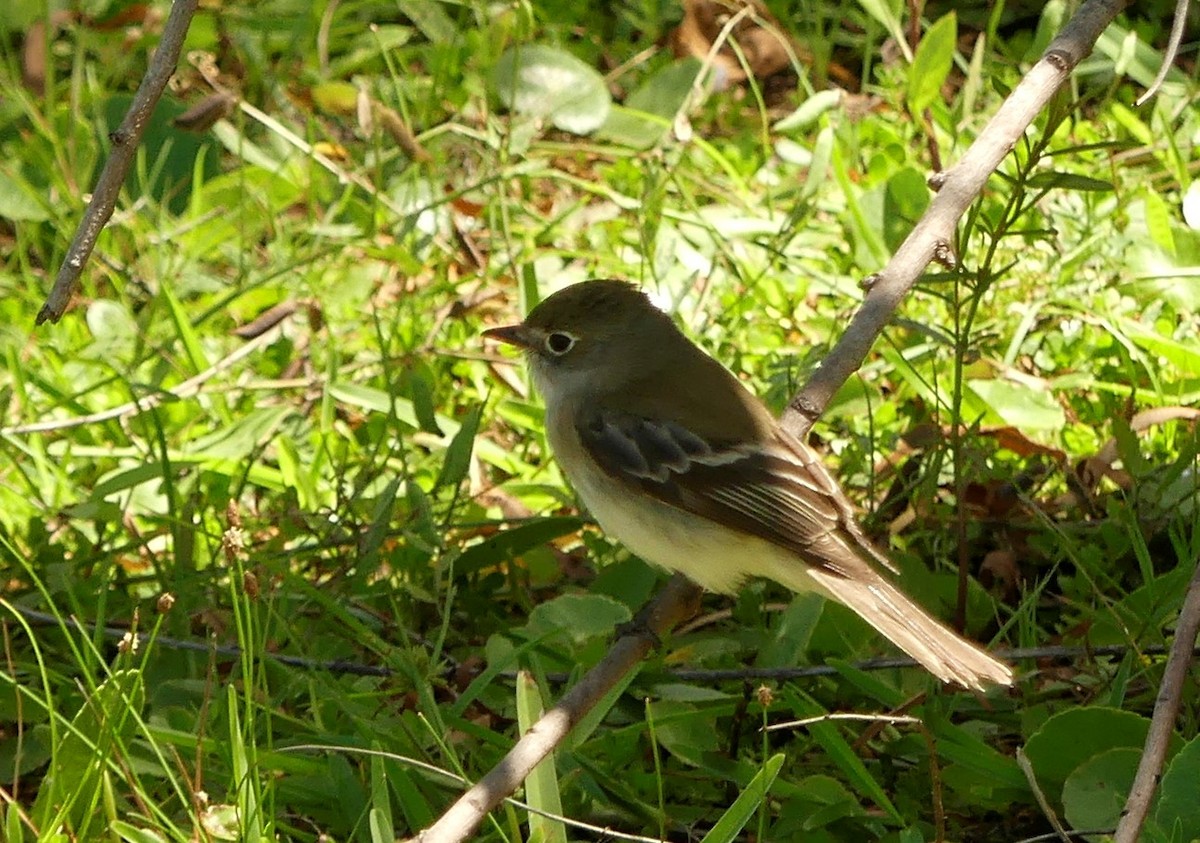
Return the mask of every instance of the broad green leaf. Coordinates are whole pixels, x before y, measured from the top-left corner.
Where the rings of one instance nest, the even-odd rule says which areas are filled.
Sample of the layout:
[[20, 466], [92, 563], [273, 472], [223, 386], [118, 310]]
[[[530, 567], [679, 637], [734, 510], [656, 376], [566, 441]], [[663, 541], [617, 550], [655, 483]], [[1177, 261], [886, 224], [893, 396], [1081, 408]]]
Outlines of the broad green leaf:
[[1192, 738], [1168, 764], [1161, 780], [1156, 818], [1158, 825], [1165, 829], [1179, 829], [1183, 831], [1179, 839], [1191, 841], [1200, 838], [1200, 799], [1197, 792], [1197, 784], [1200, 780], [1200, 738]]
[[1114, 828], [1121, 816], [1142, 753], [1141, 748], [1119, 747], [1095, 755], [1076, 768], [1068, 777], [1063, 787], [1062, 796], [1065, 817], [1072, 827], [1081, 829]]
[[919, 115], [939, 97], [941, 89], [952, 67], [957, 35], [957, 20], [955, 12], [949, 12], [937, 20], [925, 33], [918, 44], [912, 64], [909, 69], [908, 109], [912, 115]]
[[631, 614], [627, 606], [604, 595], [592, 594], [564, 594], [535, 606], [529, 617], [529, 627], [536, 631], [563, 630], [578, 642], [593, 636], [611, 634], [615, 627], [630, 620]]
[[107, 359], [124, 358], [132, 351], [136, 343], [139, 331], [136, 320], [123, 303], [107, 299], [96, 299], [88, 307], [86, 313], [87, 325], [92, 334], [94, 341], [87, 351], [91, 357]]
[[599, 130], [596, 136], [637, 148], [646, 148], [658, 142], [670, 129], [676, 114], [685, 102], [692, 89], [700, 64], [695, 59], [687, 59], [667, 66], [656, 72], [628, 97], [623, 106], [614, 105], [604, 124]]
[[968, 387], [1005, 423], [1025, 431], [1059, 431], [1066, 425], [1065, 413], [1053, 393], [1044, 389], [1035, 389], [1028, 385], [997, 379], [972, 379], [967, 382]]
[[739, 794], [733, 803], [718, 820], [704, 837], [701, 843], [730, 843], [741, 838], [741, 832], [764, 802], [786, 758], [785, 754], [779, 753], [768, 759], [759, 771]]
[[[126, 843], [167, 843], [167, 839], [153, 829], [147, 828], [141, 828], [121, 820], [114, 820], [109, 828]], [[9, 840], [20, 840], [20, 837], [8, 837]]]
[[658, 742], [680, 762], [702, 770], [709, 770], [709, 760], [720, 748], [719, 737], [712, 727], [711, 716], [700, 707], [688, 703], [660, 700], [649, 704], [647, 717], [653, 722], [653, 731]]
[[921, 172], [912, 167], [903, 167], [888, 179], [884, 196], [882, 226], [886, 245], [891, 250], [898, 248], [911, 231], [913, 226], [925, 211], [930, 202], [931, 193]]
[[1143, 324], [1132, 320], [1124, 319], [1118, 321], [1119, 329], [1139, 347], [1166, 360], [1184, 372], [1200, 372], [1200, 341], [1193, 335], [1190, 343], [1162, 335]]
[[460, 34], [453, 20], [443, 8], [441, 4], [428, 2], [424, 0], [398, 0], [397, 6], [405, 17], [412, 21], [421, 32], [432, 44], [451, 44], [459, 38]]
[[[1067, 709], [1048, 719], [1027, 741], [1024, 751], [1045, 793], [1052, 799], [1057, 799], [1065, 782], [1072, 772], [1087, 760], [1116, 748], [1126, 747], [1141, 750], [1148, 731], [1149, 719], [1132, 712], [1098, 706]], [[1173, 736], [1174, 750], [1182, 743], [1177, 736]]]
[[1146, 191], [1143, 195], [1144, 216], [1146, 228], [1152, 242], [1168, 255], [1173, 257], [1177, 254], [1175, 240], [1172, 228], [1171, 213], [1165, 201], [1155, 191]]
[[596, 70], [566, 51], [543, 45], [522, 45], [506, 50], [497, 63], [493, 76], [497, 94], [504, 105], [519, 114], [548, 119], [557, 128], [575, 134], [590, 134], [602, 126], [607, 118], [611, 104], [611, 98], [603, 79]]

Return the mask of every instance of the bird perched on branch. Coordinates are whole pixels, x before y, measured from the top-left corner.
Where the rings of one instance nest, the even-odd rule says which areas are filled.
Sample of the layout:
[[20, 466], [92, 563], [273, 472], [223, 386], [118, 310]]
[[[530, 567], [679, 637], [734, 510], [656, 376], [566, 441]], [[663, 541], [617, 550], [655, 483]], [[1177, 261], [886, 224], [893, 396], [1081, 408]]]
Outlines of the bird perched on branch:
[[1010, 669], [926, 613], [878, 570], [896, 568], [864, 535], [846, 498], [814, 450], [779, 426], [765, 406], [728, 371], [691, 342], [646, 295], [624, 281], [596, 280], [570, 286], [545, 299], [519, 324], [487, 330], [484, 335], [525, 350], [535, 386], [545, 401], [547, 437], [558, 461], [585, 505], [604, 530], [648, 562], [683, 574], [707, 590], [731, 594], [747, 577], [767, 577], [797, 592], [815, 591], [846, 605], [941, 680], [975, 689], [1014, 681]]

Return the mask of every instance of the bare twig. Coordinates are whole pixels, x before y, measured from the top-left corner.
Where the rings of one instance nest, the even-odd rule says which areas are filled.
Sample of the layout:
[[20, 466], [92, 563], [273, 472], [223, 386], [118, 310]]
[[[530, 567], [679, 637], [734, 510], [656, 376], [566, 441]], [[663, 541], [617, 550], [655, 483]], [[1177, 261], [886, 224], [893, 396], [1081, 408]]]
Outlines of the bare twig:
[[1018, 765], [1025, 777], [1043, 814], [1050, 823], [1055, 835], [1064, 843], [1071, 843], [1071, 839], [1037, 781], [1033, 768], [1022, 748], [1018, 746], [1016, 753], [1016, 758]]
[[699, 589], [684, 578], [677, 575], [645, 608], [641, 616], [644, 626], [617, 639], [606, 657], [545, 713], [489, 773], [455, 802], [436, 822], [416, 837], [422, 843], [445, 843], [467, 839], [492, 809], [517, 789], [533, 767], [557, 747], [582, 717], [596, 705], [618, 680], [639, 664], [653, 647], [656, 637], [664, 634], [695, 611]]
[[1176, 626], [1175, 635], [1164, 672], [1142, 756], [1121, 818], [1114, 837], [1114, 843], [1136, 843], [1146, 816], [1163, 767], [1179, 709], [1184, 685], [1193, 657], [1193, 647], [1200, 629], [1200, 564], [1198, 564], [1190, 583]]
[[34, 321], [39, 325], [47, 321], [57, 322], [63, 314], [101, 232], [111, 217], [122, 185], [135, 157], [143, 132], [166, 85], [177, 65], [185, 36], [199, 0], [174, 0], [158, 46], [151, 59], [146, 73], [120, 126], [109, 135], [112, 148], [93, 191], [92, 197], [46, 301]]
[[804, 436], [837, 390], [857, 370], [908, 291], [939, 252], [949, 254], [956, 225], [969, 206], [982, 191], [988, 179], [1049, 100], [1066, 81], [1072, 69], [1089, 54], [1102, 31], [1127, 4], [1126, 0], [1089, 0], [1083, 4], [1017, 86], [960, 160], [939, 179], [939, 188], [928, 209], [882, 271], [872, 277], [869, 293], [844, 334], [782, 416], [781, 425], [795, 435]]
[[1176, 0], [1175, 14], [1167, 48], [1164, 53], [1161, 65], [1158, 72], [1148, 88], [1135, 102], [1135, 106], [1141, 106], [1154, 96], [1163, 84], [1172, 68], [1180, 46], [1187, 23], [1187, 14], [1190, 0]]

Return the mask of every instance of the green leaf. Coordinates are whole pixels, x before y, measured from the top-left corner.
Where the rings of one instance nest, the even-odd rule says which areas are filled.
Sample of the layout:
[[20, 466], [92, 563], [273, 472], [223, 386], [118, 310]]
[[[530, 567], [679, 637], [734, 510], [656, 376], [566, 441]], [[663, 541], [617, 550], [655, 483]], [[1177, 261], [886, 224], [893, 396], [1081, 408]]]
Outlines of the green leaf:
[[576, 640], [583, 640], [593, 636], [610, 634], [618, 624], [628, 622], [632, 616], [629, 608], [624, 604], [603, 595], [593, 594], [564, 594], [535, 606], [530, 614], [528, 626], [535, 631], [563, 630]]
[[1192, 335], [1190, 343], [1180, 341], [1156, 332], [1142, 323], [1127, 319], [1121, 319], [1116, 322], [1125, 336], [1141, 348], [1164, 359], [1184, 372], [1200, 372], [1200, 346]]
[[[555, 753], [551, 752], [535, 766], [525, 780], [526, 799], [533, 810], [529, 814], [529, 842], [538, 841], [542, 843], [567, 843], [565, 828], [561, 822], [544, 815], [563, 816], [562, 803], [555, 765]], [[516, 704], [519, 733], [524, 734], [540, 719], [544, 710], [541, 692], [531, 674], [526, 671], [520, 671], [517, 676], [516, 691]]]
[[701, 65], [692, 58], [666, 66], [656, 72], [628, 97], [623, 105], [613, 105], [606, 121], [597, 133], [598, 137], [636, 148], [647, 148], [658, 142], [670, 129], [676, 114], [686, 101]]
[[[1114, 749], [1126, 747], [1141, 750], [1147, 734], [1149, 723], [1148, 719], [1135, 713], [1099, 706], [1069, 709], [1052, 716], [1029, 738], [1024, 751], [1045, 793], [1052, 799], [1057, 799], [1064, 784], [1073, 771], [1091, 758]], [[1177, 746], [1180, 742], [1177, 736], [1173, 739]]]
[[1143, 197], [1145, 224], [1151, 240], [1156, 245], [1166, 254], [1174, 257], [1177, 253], [1171, 218], [1171, 213], [1165, 201], [1156, 193], [1148, 190]]
[[1050, 189], [1055, 188], [1086, 192], [1110, 192], [1114, 190], [1113, 184], [1109, 181], [1090, 177], [1074, 173], [1055, 171], [1044, 171], [1033, 174], [1027, 181], [1028, 186], [1039, 189]]
[[469, 469], [482, 410], [482, 404], [477, 404], [469, 410], [446, 450], [444, 459], [436, 485], [439, 488], [458, 485], [466, 475]]
[[388, 773], [385, 764], [385, 760], [381, 754], [383, 747], [377, 742], [373, 742], [372, 748], [374, 752], [370, 757], [370, 795], [371, 807], [368, 813], [368, 824], [372, 843], [393, 843], [396, 837], [393, 822], [389, 792]]
[[900, 16], [903, 9], [902, 0], [859, 0], [859, 4], [867, 13], [884, 27], [888, 34], [900, 48], [906, 59], [910, 58], [907, 38], [900, 21]]
[[582, 135], [596, 131], [607, 119], [611, 103], [611, 98], [603, 79], [597, 71], [568, 52], [542, 45], [522, 45], [506, 51], [496, 64], [493, 78], [497, 94], [503, 104], [519, 114], [548, 119], [554, 126], [564, 131]]
[[45, 204], [45, 199], [37, 195], [30, 185], [23, 181], [19, 181], [5, 172], [0, 171], [0, 218], [18, 222], [40, 222], [50, 219], [52, 215]]
[[786, 756], [780, 753], [770, 757], [725, 812], [702, 839], [702, 843], [732, 843], [740, 838], [739, 834], [764, 802], [784, 762]]
[[511, 562], [525, 552], [562, 536], [578, 531], [583, 522], [579, 517], [552, 517], [537, 519], [500, 532], [464, 550], [455, 562], [455, 570], [459, 575], [468, 574], [504, 562]]
[[[122, 820], [114, 820], [110, 827], [115, 834], [128, 843], [167, 843], [167, 839], [156, 831], [148, 828], [140, 828]], [[9, 840], [20, 840], [20, 837], [14, 838], [10, 837]]]
[[952, 66], [957, 34], [957, 21], [955, 12], [949, 12], [936, 21], [925, 33], [917, 47], [909, 73], [908, 107], [911, 114], [918, 116], [939, 97], [942, 86], [948, 76]]
[[[1113, 828], [1119, 820], [1142, 754], [1141, 748], [1119, 747], [1097, 754], [1072, 771], [1064, 784], [1062, 795], [1065, 816], [1071, 826], [1081, 829]], [[1192, 799], [1195, 801], [1194, 781]]]
[[93, 815], [91, 800], [101, 791], [101, 777], [107, 773], [107, 762], [116, 755], [124, 755], [123, 748], [134, 733], [137, 715], [144, 706], [145, 692], [139, 670], [116, 671], [96, 688], [71, 720], [70, 729], [63, 734], [52, 761], [47, 782], [40, 787], [33, 812], [35, 824], [45, 828], [63, 805], [71, 804], [65, 819], [71, 829], [78, 832]]
[[967, 381], [968, 388], [985, 403], [1005, 423], [1025, 431], [1037, 430], [1056, 431], [1062, 430], [1066, 423], [1065, 413], [1052, 392], [1046, 389], [1036, 389], [1031, 386], [1000, 379], [972, 379]]
[[1200, 801], [1197, 797], [1197, 784], [1200, 780], [1200, 737], [1191, 739], [1168, 764], [1161, 780], [1156, 818], [1158, 824], [1161, 828], [1182, 830], [1182, 835], [1175, 839], [1190, 840], [1200, 839]]
[[132, 351], [137, 342], [139, 330], [136, 320], [123, 303], [106, 299], [97, 299], [88, 306], [86, 314], [87, 325], [95, 340], [88, 350], [90, 356], [103, 359], [122, 358]]
[[820, 116], [836, 108], [841, 104], [842, 96], [840, 91], [833, 89], [827, 89], [818, 92], [805, 100], [795, 111], [776, 122], [773, 128], [776, 132], [785, 133], [805, 128], [820, 118]]
[[653, 734], [663, 748], [670, 752], [678, 761], [701, 770], [710, 770], [709, 761], [720, 748], [718, 735], [712, 727], [711, 719], [703, 709], [688, 703], [661, 700], [649, 703], [647, 717], [652, 723]]
[[451, 44], [461, 37], [452, 19], [443, 8], [441, 4], [426, 2], [426, 0], [398, 0], [397, 6], [403, 15], [414, 23], [421, 32], [434, 44]]
[[773, 636], [758, 653], [754, 663], [756, 667], [766, 668], [789, 667], [802, 662], [801, 655], [807, 652], [814, 629], [821, 616], [825, 601], [821, 596], [810, 593], [797, 595], [773, 625]]
[[903, 167], [888, 179], [884, 195], [882, 224], [884, 237], [887, 248], [891, 250], [898, 248], [911, 231], [913, 226], [927, 208], [931, 199], [931, 194], [923, 174], [914, 167]]

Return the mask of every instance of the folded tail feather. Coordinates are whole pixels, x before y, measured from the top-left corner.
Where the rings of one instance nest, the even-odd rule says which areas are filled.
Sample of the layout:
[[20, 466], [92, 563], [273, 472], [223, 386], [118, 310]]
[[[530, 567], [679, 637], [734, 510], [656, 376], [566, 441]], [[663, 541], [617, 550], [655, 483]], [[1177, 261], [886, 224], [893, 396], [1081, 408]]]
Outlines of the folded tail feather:
[[808, 569], [808, 574], [826, 594], [853, 610], [883, 635], [942, 681], [982, 690], [989, 683], [1012, 685], [1013, 679], [1012, 670], [928, 614], [880, 575], [850, 578], [816, 567]]

